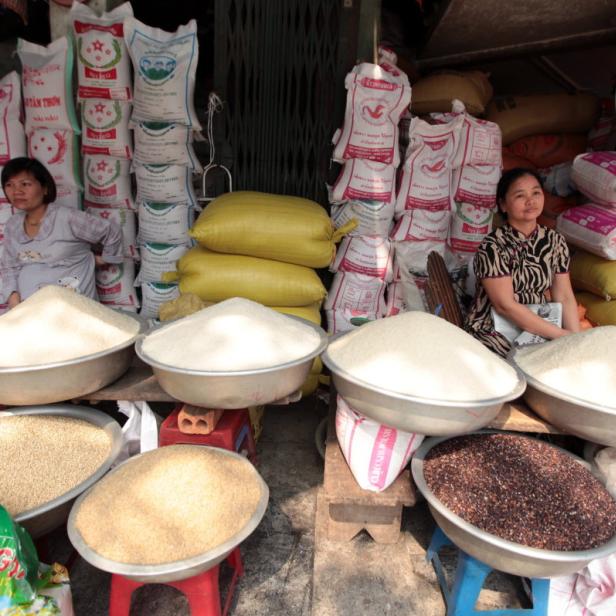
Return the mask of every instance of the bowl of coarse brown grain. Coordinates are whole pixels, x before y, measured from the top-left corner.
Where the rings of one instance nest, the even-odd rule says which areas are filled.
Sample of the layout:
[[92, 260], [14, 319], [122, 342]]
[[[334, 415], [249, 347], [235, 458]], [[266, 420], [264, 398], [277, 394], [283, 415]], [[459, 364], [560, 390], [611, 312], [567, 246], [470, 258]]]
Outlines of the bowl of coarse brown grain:
[[442, 530], [460, 549], [497, 570], [524, 577], [547, 578], [570, 574], [580, 570], [592, 560], [605, 557], [616, 552], [616, 503], [601, 483], [593, 476], [585, 462], [567, 451], [535, 438], [507, 432], [481, 431], [451, 438], [430, 438], [424, 442], [414, 456], [411, 467], [415, 483], [428, 502], [433, 517]]
[[61, 526], [66, 522], [72, 504], [79, 495], [99, 480], [109, 469], [119, 454], [122, 444], [121, 428], [113, 418], [97, 410], [73, 405], [61, 405], [15, 408], [0, 413], [0, 503], [35, 539]]

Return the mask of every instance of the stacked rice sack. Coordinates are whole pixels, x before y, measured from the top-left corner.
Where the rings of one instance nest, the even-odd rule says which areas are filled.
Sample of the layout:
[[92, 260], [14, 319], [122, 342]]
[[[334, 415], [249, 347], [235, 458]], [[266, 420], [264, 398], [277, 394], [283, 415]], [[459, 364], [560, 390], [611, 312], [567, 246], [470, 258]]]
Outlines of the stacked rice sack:
[[201, 129], [193, 103], [198, 53], [197, 28], [196, 21], [192, 20], [171, 33], [145, 25], [132, 17], [127, 17], [124, 22], [124, 38], [134, 69], [134, 102], [131, 123], [134, 133], [133, 167], [136, 177], [141, 268], [136, 283], [141, 286], [142, 305], [141, 314], [147, 317], [157, 317], [160, 305], [179, 296], [178, 284], [163, 283], [162, 274], [174, 267], [176, 261], [186, 253], [191, 243], [187, 234], [192, 223], [194, 209], [197, 203], [192, 184], [193, 174], [202, 170], [192, 148], [193, 133]]
[[333, 220], [336, 227], [342, 229], [354, 219], [358, 224], [343, 241], [331, 269], [335, 274], [325, 305], [329, 334], [345, 331], [366, 320], [374, 320], [397, 313], [401, 309], [394, 287], [386, 288], [393, 278], [393, 249], [389, 237], [394, 211], [396, 170], [400, 163], [398, 122], [411, 101], [411, 90], [407, 76], [386, 60], [377, 65], [366, 63], [357, 66], [346, 76], [347, 101], [343, 127], [335, 133], [333, 160], [342, 165], [341, 172], [330, 193]]
[[[26, 141], [24, 127], [22, 121], [21, 88], [19, 75], [14, 71], [0, 79], [0, 174], [4, 165], [12, 158], [26, 155]], [[12, 209], [0, 186], [0, 255], [3, 248], [4, 238], [4, 226], [12, 214]], [[2, 279], [0, 271], [0, 315], [7, 310], [6, 304], [7, 298], [2, 289]]]
[[132, 106], [132, 87], [129, 61], [123, 35], [123, 20], [133, 15], [131, 5], [127, 2], [100, 16], [85, 4], [74, 3], [69, 13], [76, 50], [78, 83], [77, 93], [80, 109], [84, 182], [84, 208], [90, 214], [114, 221], [122, 229], [124, 260], [122, 264], [108, 264], [96, 269], [96, 288], [101, 303], [134, 312], [138, 309], [138, 300], [134, 288], [136, 265], [138, 259], [136, 218], [130, 171], [133, 149], [129, 123]]

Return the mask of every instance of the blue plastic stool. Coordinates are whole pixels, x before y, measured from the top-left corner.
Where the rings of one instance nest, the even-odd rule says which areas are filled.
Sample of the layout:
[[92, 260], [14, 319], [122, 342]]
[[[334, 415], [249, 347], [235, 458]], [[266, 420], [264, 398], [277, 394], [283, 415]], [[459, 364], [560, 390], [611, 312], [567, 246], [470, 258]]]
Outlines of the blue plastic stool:
[[458, 548], [458, 559], [455, 580], [451, 591], [448, 586], [438, 552], [442, 547], [455, 545], [437, 525], [425, 558], [433, 564], [447, 607], [447, 616], [547, 616], [550, 580], [535, 578], [531, 580], [533, 608], [529, 609], [516, 608], [493, 610], [476, 610], [475, 605], [487, 576], [492, 571], [491, 567], [470, 556]]

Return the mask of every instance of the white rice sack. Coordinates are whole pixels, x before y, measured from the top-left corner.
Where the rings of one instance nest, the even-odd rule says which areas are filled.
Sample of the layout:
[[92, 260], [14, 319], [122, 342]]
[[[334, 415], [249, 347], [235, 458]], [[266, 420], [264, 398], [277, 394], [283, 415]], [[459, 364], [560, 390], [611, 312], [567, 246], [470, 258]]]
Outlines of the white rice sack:
[[568, 242], [596, 255], [609, 260], [616, 260], [616, 209], [596, 204], [589, 203], [571, 208], [559, 215], [555, 227], [564, 235]]
[[461, 115], [447, 125], [430, 125], [418, 118], [413, 118], [409, 132], [410, 141], [403, 166], [402, 177], [397, 197], [395, 210], [398, 215], [402, 215], [405, 211], [420, 208], [428, 208], [438, 210], [445, 210], [451, 207], [451, 196], [452, 172], [459, 145], [462, 125], [465, 118]]
[[445, 261], [447, 269], [451, 273], [465, 267], [464, 263], [458, 255], [452, 251], [445, 241], [425, 241], [409, 240], [394, 243], [394, 280], [398, 280], [403, 279], [401, 271], [414, 274], [427, 275], [427, 259], [431, 251], [437, 252]]
[[81, 105], [82, 131], [82, 153], [94, 155], [98, 154], [129, 159], [132, 155], [132, 141], [129, 126], [131, 104], [127, 102], [91, 98], [83, 101]]
[[22, 82], [26, 132], [30, 133], [34, 128], [43, 128], [66, 129], [79, 133], [79, 127], [73, 104], [72, 82], [73, 60], [73, 48], [70, 39], [63, 37], [54, 41], [46, 47], [34, 44], [18, 38], [17, 52], [22, 63]]
[[71, 130], [54, 128], [38, 128], [28, 132], [28, 149], [29, 155], [45, 165], [57, 185], [81, 189], [82, 185], [79, 172], [80, 157], [77, 137]]
[[116, 223], [120, 228], [122, 232], [124, 257], [132, 259], [140, 258], [137, 248], [136, 233], [136, 216], [134, 211], [124, 208], [119, 208], [96, 204], [89, 204], [85, 212]]
[[12, 207], [9, 203], [0, 200], [0, 246], [4, 241], [4, 228], [6, 224], [11, 217], [13, 215], [14, 211]]
[[194, 19], [170, 33], [160, 29], [150, 27], [129, 16], [124, 22], [124, 36], [134, 68], [134, 99], [133, 120], [138, 121], [155, 121], [184, 124], [198, 130], [202, 127], [198, 121], [193, 101], [198, 54], [197, 25]]
[[332, 272], [353, 272], [381, 279], [386, 282], [391, 281], [393, 273], [393, 247], [389, 239], [376, 236], [350, 236], [343, 239], [337, 251], [335, 260], [331, 268]]
[[571, 195], [576, 191], [571, 178], [573, 162], [566, 162], [538, 171], [542, 180], [543, 188], [550, 193], [562, 197], [566, 197]]
[[616, 207], [616, 152], [593, 152], [579, 155], [574, 159], [571, 178], [573, 182], [581, 192], [595, 203], [612, 207]]
[[141, 306], [140, 315], [149, 318], [158, 318], [159, 310], [160, 306], [164, 303], [176, 299], [180, 294], [178, 284], [157, 282], [149, 282], [141, 285]]
[[188, 167], [198, 173], [202, 172], [202, 167], [194, 152], [193, 145], [193, 131], [190, 127], [180, 124], [160, 122], [136, 122], [134, 126], [134, 159], [137, 164], [144, 165], [151, 164], [158, 165], [163, 164], [180, 165]]
[[99, 16], [85, 4], [73, 1], [70, 12], [70, 17], [76, 42], [78, 85], [78, 99], [98, 98], [128, 101], [132, 98], [130, 65], [123, 34], [123, 21], [134, 14], [129, 2], [124, 3], [114, 9]]
[[109, 156], [97, 155], [84, 155], [84, 199], [89, 203], [117, 207], [134, 208], [132, 197], [132, 191], [130, 173], [130, 162], [125, 159], [120, 159]]
[[137, 285], [148, 282], [158, 282], [162, 280], [162, 275], [166, 272], [175, 271], [177, 262], [189, 249], [189, 245], [173, 245], [158, 243], [145, 243], [140, 246], [141, 267], [136, 282]]
[[485, 236], [491, 231], [494, 211], [494, 208], [483, 207], [469, 203], [456, 203], [456, 211], [452, 217], [449, 235], [449, 244], [453, 250], [459, 253], [465, 253], [470, 258], [476, 251]]
[[384, 297], [386, 283], [381, 279], [356, 273], [338, 272], [334, 277], [323, 309], [330, 310], [355, 310], [380, 317], [384, 316], [386, 307]]
[[77, 188], [64, 186], [57, 186], [57, 192], [55, 204], [62, 207], [69, 207], [78, 209], [82, 209], [83, 192]]
[[26, 141], [24, 127], [21, 121], [21, 87], [19, 75], [14, 70], [0, 80], [0, 167], [6, 164], [11, 158], [26, 156]]
[[395, 167], [382, 163], [359, 159], [353, 159], [345, 162], [332, 190], [332, 198], [335, 203], [349, 200], [365, 200], [391, 202], [395, 193]]
[[372, 321], [382, 317], [375, 314], [362, 311], [358, 309], [346, 309], [342, 310], [324, 310], [327, 323], [327, 334], [334, 335], [341, 332], [350, 331], [355, 329], [367, 321]]
[[145, 201], [138, 204], [139, 230], [138, 235], [140, 244], [153, 242], [167, 244], [187, 244], [190, 240], [188, 233], [194, 218], [194, 208], [185, 203], [162, 203]]
[[368, 63], [360, 63], [346, 76], [345, 83], [347, 93], [345, 117], [342, 130], [336, 132], [333, 141], [335, 145], [333, 159], [338, 162], [355, 158], [372, 160], [398, 167], [400, 160], [398, 145], [398, 126], [401, 115], [408, 106], [411, 99], [411, 89], [406, 75], [399, 73], [395, 76], [377, 65]]
[[496, 198], [496, 188], [501, 176], [501, 167], [489, 165], [477, 166], [465, 165], [454, 170], [453, 175], [453, 183], [454, 197], [455, 201], [468, 203], [474, 205], [486, 208], [491, 208], [495, 206]]
[[381, 424], [362, 415], [350, 406], [342, 397], [337, 396], [336, 433], [342, 452], [353, 475], [361, 488], [375, 492], [380, 492], [388, 488], [407, 465], [412, 456], [424, 439], [423, 435], [401, 431]]
[[396, 242], [403, 241], [420, 241], [443, 242], [447, 239], [452, 212], [449, 206], [445, 207], [439, 207], [421, 208], [417, 207], [406, 211], [397, 221], [389, 237]]
[[402, 312], [406, 312], [408, 309], [405, 299], [403, 285], [401, 281], [397, 281], [389, 284], [386, 291], [386, 296], [387, 300], [385, 317], [391, 317]]
[[138, 302], [135, 287], [135, 264], [133, 260], [127, 260], [119, 264], [108, 264], [96, 268], [95, 273], [96, 290], [101, 303], [110, 307], [123, 307], [132, 311], [136, 311], [138, 307]]
[[177, 165], [135, 165], [133, 168], [135, 172], [137, 183], [137, 200], [155, 202], [184, 202], [194, 206], [197, 202], [192, 183], [192, 172], [188, 167]]
[[384, 237], [388, 237], [393, 224], [394, 212], [394, 202], [351, 200], [341, 204], [332, 204], [331, 209], [331, 218], [336, 229], [339, 229], [354, 218], [358, 223], [357, 227], [350, 232], [350, 236], [359, 236], [368, 235]]

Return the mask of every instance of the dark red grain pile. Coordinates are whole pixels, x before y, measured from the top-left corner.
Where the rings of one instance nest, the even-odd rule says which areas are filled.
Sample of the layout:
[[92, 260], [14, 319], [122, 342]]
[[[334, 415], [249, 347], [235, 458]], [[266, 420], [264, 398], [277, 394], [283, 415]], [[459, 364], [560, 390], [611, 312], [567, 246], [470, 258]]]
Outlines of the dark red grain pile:
[[440, 501], [464, 520], [487, 532], [516, 543], [536, 548], [564, 551], [584, 550], [603, 545], [616, 534], [616, 503], [602, 485], [588, 470], [564, 453], [541, 441], [507, 434], [487, 434], [457, 437], [443, 442], [431, 449], [425, 459], [424, 472], [428, 486]]

